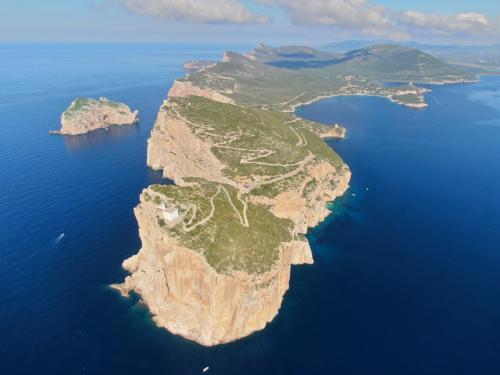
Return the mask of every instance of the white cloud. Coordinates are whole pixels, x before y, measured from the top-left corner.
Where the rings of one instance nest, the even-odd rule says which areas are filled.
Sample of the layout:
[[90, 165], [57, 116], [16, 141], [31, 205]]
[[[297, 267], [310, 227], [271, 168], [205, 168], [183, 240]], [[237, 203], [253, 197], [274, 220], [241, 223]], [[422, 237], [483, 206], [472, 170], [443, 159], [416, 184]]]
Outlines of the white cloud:
[[339, 30], [349, 30], [360, 34], [395, 39], [406, 39], [423, 32], [430, 35], [447, 35], [452, 36], [457, 34], [466, 35], [500, 35], [500, 23], [499, 19], [493, 19], [484, 14], [471, 12], [448, 15], [441, 15], [414, 11], [396, 12], [366, 0], [254, 0], [260, 3], [278, 7], [283, 10], [295, 24], [314, 26], [323, 25], [330, 25], [335, 27]]
[[339, 33], [372, 36], [396, 40], [403, 40], [422, 35], [452, 37], [457, 35], [464, 36], [494, 38], [500, 36], [500, 18], [493, 18], [481, 13], [461, 13], [449, 15], [443, 15], [413, 11], [397, 12], [376, 4], [376, 0], [106, 0], [121, 4], [134, 14], [150, 16], [172, 21], [183, 21], [205, 23], [253, 24], [268, 22], [269, 17], [257, 14], [245, 5], [252, 3], [262, 12], [275, 15], [277, 10], [283, 11], [293, 24], [307, 27], [330, 26]]
[[284, 10], [295, 24], [315, 26], [324, 25], [328, 25], [343, 29], [354, 30], [366, 35], [373, 35], [383, 37], [391, 37], [395, 39], [404, 39], [409, 36], [403, 31], [398, 29], [394, 23], [390, 13], [384, 7], [372, 4], [364, 0], [310, 0], [306, 1], [302, 0], [255, 0], [259, 3], [278, 6]]
[[385, 14], [384, 7], [368, 5], [365, 0], [311, 0], [307, 1], [299, 0], [257, 0], [258, 2], [269, 5], [277, 5], [288, 11], [293, 21], [299, 24], [314, 25], [362, 26], [366, 26], [375, 25], [380, 26], [387, 25], [389, 21]]
[[457, 33], [480, 34], [493, 32], [497, 29], [497, 25], [486, 15], [479, 13], [460, 13], [452, 15], [444, 15], [430, 14], [413, 11], [407, 11], [400, 16], [399, 21], [402, 25], [422, 29], [440, 34], [452, 34]]
[[141, 15], [156, 17], [171, 21], [184, 21], [206, 23], [228, 23], [241, 24], [262, 23], [267, 22], [267, 17], [259, 15], [253, 13], [238, 0], [116, 0], [114, 1], [126, 7], [130, 12]]

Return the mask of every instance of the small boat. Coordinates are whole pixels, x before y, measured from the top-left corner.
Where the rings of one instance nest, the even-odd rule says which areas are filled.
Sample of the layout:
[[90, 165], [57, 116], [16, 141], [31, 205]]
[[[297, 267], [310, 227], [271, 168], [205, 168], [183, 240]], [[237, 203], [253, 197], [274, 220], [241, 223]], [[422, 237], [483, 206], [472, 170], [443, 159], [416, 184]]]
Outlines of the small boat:
[[351, 195], [354, 197], [356, 197], [356, 194], [354, 193]]
[[210, 368], [208, 366], [204, 368], [203, 368], [202, 372], [204, 373], [208, 372]]

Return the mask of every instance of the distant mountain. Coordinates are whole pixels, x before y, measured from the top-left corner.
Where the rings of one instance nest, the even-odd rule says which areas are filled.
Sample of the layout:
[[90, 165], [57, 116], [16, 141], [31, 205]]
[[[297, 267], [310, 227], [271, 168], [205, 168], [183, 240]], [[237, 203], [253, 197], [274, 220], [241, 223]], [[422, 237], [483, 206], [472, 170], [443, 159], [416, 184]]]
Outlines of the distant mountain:
[[289, 46], [275, 48], [263, 45], [259, 46], [246, 55], [249, 59], [277, 67], [291, 69], [305, 69], [310, 68], [323, 69], [328, 73], [351, 74], [359, 74], [373, 80], [407, 82], [456, 81], [472, 79], [464, 72], [420, 50], [399, 45], [383, 44], [351, 50], [345, 53], [334, 53], [326, 51], [320, 51], [309, 47]]
[[402, 46], [384, 44], [358, 49], [345, 53], [342, 64], [353, 72], [367, 76], [373, 79], [395, 80], [424, 82], [427, 81], [454, 81], [457, 77], [464, 76], [464, 72], [456, 68], [429, 54], [414, 48], [410, 48]]
[[323, 61], [333, 59], [342, 54], [323, 51], [304, 46], [290, 46], [272, 47], [264, 44], [260, 44], [244, 56], [254, 60], [256, 60], [267, 63], [267, 62], [286, 61], [290, 62], [299, 61]]
[[[426, 89], [408, 83], [457, 83], [475, 79], [474, 74], [469, 74], [417, 49], [391, 45], [382, 45], [354, 50], [343, 54], [320, 51], [307, 47], [298, 46], [272, 47], [260, 45], [245, 55], [226, 51], [223, 61], [216, 63], [176, 81], [168, 96], [179, 96], [202, 95], [219, 101], [269, 109], [289, 111], [302, 103], [308, 103], [322, 97], [338, 95], [371, 95], [385, 97], [397, 103], [416, 108], [425, 108], [424, 96]], [[387, 85], [383, 82], [401, 83], [398, 85]]]
[[344, 53], [350, 51], [383, 44], [398, 44], [387, 40], [346, 40], [348, 41], [334, 42], [330, 43], [321, 48], [323, 50]]
[[413, 42], [409, 42], [408, 44], [432, 54], [450, 63], [458, 64], [473, 65], [484, 68], [500, 68], [500, 44], [488, 45], [429, 45]]
[[355, 40], [350, 41], [336, 42], [325, 45], [322, 49], [329, 53], [344, 53], [356, 49], [360, 49], [382, 44], [386, 44], [390, 43], [410, 48], [415, 48], [432, 55], [452, 64], [474, 65], [478, 67], [487, 68], [496, 68], [500, 67], [500, 44], [488, 45], [439, 45], [425, 44], [412, 41], [398, 43], [381, 41]]

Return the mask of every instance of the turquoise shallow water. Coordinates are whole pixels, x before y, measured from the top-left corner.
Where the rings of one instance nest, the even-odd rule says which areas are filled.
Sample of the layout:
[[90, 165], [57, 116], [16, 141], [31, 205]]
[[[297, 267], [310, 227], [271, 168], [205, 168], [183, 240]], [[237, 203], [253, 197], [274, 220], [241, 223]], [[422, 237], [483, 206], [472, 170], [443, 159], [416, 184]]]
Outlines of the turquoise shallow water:
[[[329, 142], [351, 166], [353, 177], [351, 191], [332, 205], [336, 213], [309, 234], [316, 262], [314, 266], [294, 267], [290, 289], [277, 318], [265, 330], [238, 342], [207, 349], [154, 327], [144, 307], [109, 290], [106, 286], [124, 278], [121, 261], [139, 250], [140, 243], [132, 210], [143, 187], [162, 178], [146, 168], [146, 143], [157, 110], [174, 78], [182, 75], [182, 63], [187, 59], [220, 57], [226, 46], [124, 45], [107, 46], [3, 45], [0, 49], [0, 267], [2, 303], [0, 307], [0, 373], [12, 374], [111, 374], [198, 374], [207, 365], [214, 374], [252, 373], [275, 374], [498, 374], [500, 370], [500, 255], [498, 243], [500, 236], [500, 136], [499, 77], [486, 77], [478, 84], [435, 87], [427, 97], [430, 107], [423, 111], [406, 109], [379, 98], [332, 98], [298, 109], [299, 115], [328, 123], [338, 121], [348, 127], [348, 139]], [[48, 136], [48, 130], [57, 128], [61, 113], [75, 95], [104, 96], [124, 101], [142, 112], [139, 127], [118, 128], [78, 138]], [[248, 46], [232, 46], [243, 51]]]

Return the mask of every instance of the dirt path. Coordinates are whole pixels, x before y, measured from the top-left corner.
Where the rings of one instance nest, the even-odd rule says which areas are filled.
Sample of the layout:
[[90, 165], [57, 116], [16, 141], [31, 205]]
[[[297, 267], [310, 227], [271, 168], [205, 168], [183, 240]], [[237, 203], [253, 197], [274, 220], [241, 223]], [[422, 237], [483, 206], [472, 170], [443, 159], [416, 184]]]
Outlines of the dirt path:
[[184, 222], [183, 224], [183, 228], [185, 232], [190, 232], [200, 225], [203, 225], [210, 220], [213, 216], [215, 212], [216, 207], [215, 206], [215, 199], [221, 192], [221, 187], [219, 186], [216, 193], [212, 196], [210, 200], [211, 206], [211, 212], [205, 218], [189, 227]]
[[306, 165], [315, 158], [314, 154], [312, 154], [309, 150], [309, 155], [303, 160], [300, 163], [299, 167], [296, 169], [292, 171], [282, 175], [277, 176], [266, 181], [265, 181], [258, 183], [249, 190], [252, 190], [263, 185], [266, 185], [281, 181], [297, 174], [304, 170], [305, 166]]
[[[248, 219], [246, 216], [246, 208], [244, 203], [244, 206], [243, 215], [241, 214], [232, 201], [232, 200], [228, 192], [225, 187], [221, 186], [221, 187], [224, 192], [229, 203], [239, 218], [241, 224], [245, 227], [249, 227]], [[237, 198], [243, 203], [240, 197]]]

